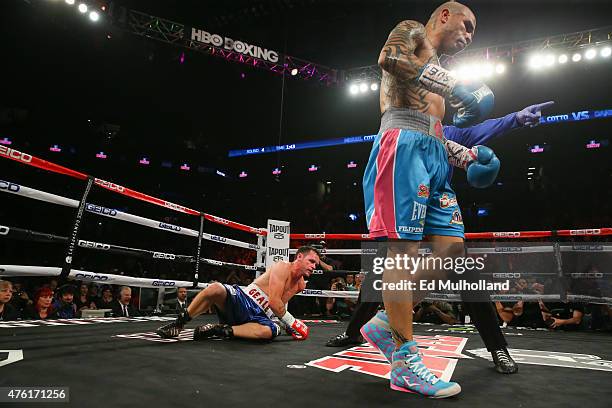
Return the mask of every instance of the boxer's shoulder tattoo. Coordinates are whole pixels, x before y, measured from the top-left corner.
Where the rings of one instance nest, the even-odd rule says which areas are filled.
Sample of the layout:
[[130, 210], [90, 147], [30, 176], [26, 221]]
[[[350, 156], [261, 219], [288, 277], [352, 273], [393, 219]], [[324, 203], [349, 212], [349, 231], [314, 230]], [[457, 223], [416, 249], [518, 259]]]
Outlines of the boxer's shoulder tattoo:
[[392, 30], [385, 44], [381, 53], [382, 58], [381, 65], [384, 70], [394, 75], [401, 75], [402, 77], [415, 78], [420, 68], [419, 60], [414, 53], [415, 49], [425, 40], [425, 28], [421, 23], [414, 21], [407, 20], [400, 23]]

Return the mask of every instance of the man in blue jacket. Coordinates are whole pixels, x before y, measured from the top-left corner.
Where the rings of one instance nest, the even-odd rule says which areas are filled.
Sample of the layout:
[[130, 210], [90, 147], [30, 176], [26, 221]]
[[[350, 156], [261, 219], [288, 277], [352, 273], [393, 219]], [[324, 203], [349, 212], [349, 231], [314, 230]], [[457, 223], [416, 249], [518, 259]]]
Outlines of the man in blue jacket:
[[[520, 111], [511, 113], [501, 118], [491, 119], [470, 127], [462, 128], [451, 126], [444, 126], [443, 131], [446, 139], [455, 142], [468, 148], [478, 145], [483, 145], [495, 138], [506, 134], [512, 130], [524, 127], [533, 127], [539, 124], [542, 110], [552, 105], [555, 102], [547, 102], [529, 106]], [[507, 344], [498, 324], [496, 312], [491, 302], [464, 302], [463, 306], [467, 315], [470, 315], [488, 351], [492, 353], [494, 363], [497, 371], [501, 373], [510, 374], [518, 371], [518, 367], [509, 355], [506, 348]], [[332, 347], [342, 347], [362, 343], [359, 330], [366, 323], [376, 314], [379, 304], [374, 302], [362, 302], [358, 305], [345, 332], [338, 335], [329, 340], [326, 345]]]

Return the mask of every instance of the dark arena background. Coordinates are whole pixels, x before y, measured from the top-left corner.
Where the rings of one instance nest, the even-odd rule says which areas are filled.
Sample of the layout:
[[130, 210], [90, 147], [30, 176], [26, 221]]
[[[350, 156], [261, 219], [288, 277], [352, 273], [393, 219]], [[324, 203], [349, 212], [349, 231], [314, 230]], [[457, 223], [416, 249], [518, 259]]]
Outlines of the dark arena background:
[[[1, 38], [0, 135], [0, 406], [15, 406], [149, 406], [236, 405], [268, 406], [280, 399], [293, 406], [376, 406], [577, 407], [609, 407], [612, 399], [612, 150], [612, 5], [606, 1], [464, 0], [477, 18], [471, 45], [453, 56], [441, 56], [439, 63], [461, 81], [483, 81], [496, 96], [487, 119], [506, 118], [513, 128], [486, 141], [502, 163], [496, 179], [488, 188], [472, 188], [463, 169], [454, 169], [451, 182], [457, 198], [440, 197], [440, 206], [457, 206], [450, 224], [463, 224], [466, 234], [465, 256], [487, 255], [486, 279], [510, 285], [478, 301], [493, 310], [507, 344], [502, 350], [520, 369], [512, 375], [498, 373], [500, 363], [488, 348], [477, 319], [460, 291], [434, 291], [414, 308], [414, 338], [425, 366], [440, 379], [461, 383], [462, 393], [440, 401], [388, 389], [392, 368], [376, 347], [348, 323], [359, 308], [361, 285], [369, 286], [374, 241], [368, 234], [362, 180], [381, 121], [379, 101], [382, 73], [377, 60], [391, 30], [403, 19], [426, 23], [441, 1], [383, 0], [267, 0], [201, 1], [5, 0], [0, 3]], [[200, 291], [223, 287], [218, 283], [248, 287], [277, 260], [298, 262], [294, 254], [301, 245], [313, 245], [321, 256], [303, 291], [288, 302], [288, 310], [310, 328], [308, 339], [294, 342], [290, 329], [270, 341], [227, 340], [220, 334], [204, 341], [193, 341], [197, 326], [219, 323], [211, 303], [177, 335], [166, 339], [157, 334], [159, 327], [182, 319]], [[555, 103], [538, 111], [537, 126], [523, 126], [515, 113], [549, 100]], [[452, 126], [455, 110], [447, 102], [444, 125]]]

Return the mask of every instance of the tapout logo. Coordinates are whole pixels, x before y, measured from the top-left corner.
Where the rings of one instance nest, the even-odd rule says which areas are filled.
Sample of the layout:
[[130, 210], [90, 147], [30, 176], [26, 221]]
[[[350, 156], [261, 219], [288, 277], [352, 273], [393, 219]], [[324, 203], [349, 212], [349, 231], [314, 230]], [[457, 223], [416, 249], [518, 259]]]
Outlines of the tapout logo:
[[273, 224], [269, 226], [269, 233], [273, 234], [276, 233], [289, 233], [290, 231], [290, 226], [285, 226], [275, 225]]
[[289, 248], [276, 248], [268, 247], [268, 255], [273, 256], [279, 255], [281, 256], [288, 257], [289, 255]]
[[211, 235], [211, 240], [219, 242], [225, 243], [227, 242], [227, 238], [219, 236], [213, 235]]

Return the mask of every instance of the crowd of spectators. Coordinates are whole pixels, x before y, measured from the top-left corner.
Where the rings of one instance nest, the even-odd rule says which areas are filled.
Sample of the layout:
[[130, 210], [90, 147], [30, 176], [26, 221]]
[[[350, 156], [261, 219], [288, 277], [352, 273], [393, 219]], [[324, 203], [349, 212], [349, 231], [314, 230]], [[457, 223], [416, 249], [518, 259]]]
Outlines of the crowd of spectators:
[[[0, 280], [0, 321], [29, 320], [66, 319], [81, 317], [85, 310], [104, 310], [107, 317], [135, 317], [141, 315], [138, 296], [132, 296], [132, 289], [127, 286], [114, 286], [108, 285], [100, 286], [94, 283], [89, 284], [80, 282], [76, 285], [72, 283], [67, 283], [60, 286], [55, 278], [41, 282], [36, 278], [22, 280]], [[24, 285], [25, 281], [29, 285]]]

